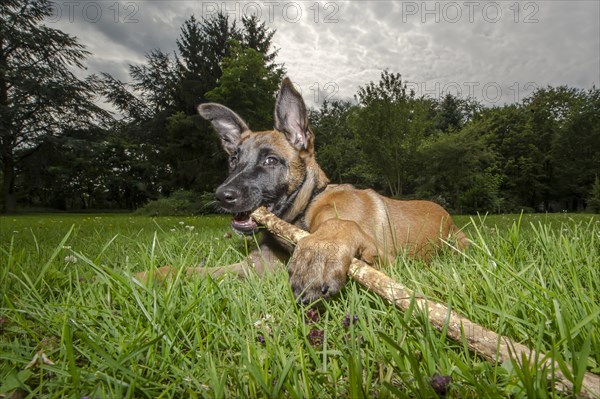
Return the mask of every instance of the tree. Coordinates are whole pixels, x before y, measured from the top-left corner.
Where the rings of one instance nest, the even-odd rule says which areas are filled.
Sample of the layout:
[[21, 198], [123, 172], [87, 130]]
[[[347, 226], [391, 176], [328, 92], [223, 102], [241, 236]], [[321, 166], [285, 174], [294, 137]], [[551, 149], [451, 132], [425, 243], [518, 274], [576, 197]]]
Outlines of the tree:
[[372, 81], [366, 85], [359, 88], [355, 98], [358, 103], [364, 106], [367, 106], [375, 101], [381, 101], [389, 103], [398, 103], [415, 97], [415, 94], [412, 90], [407, 93], [407, 85], [402, 83], [401, 75], [398, 73], [391, 73], [387, 70], [383, 70], [380, 76], [380, 81], [376, 84]]
[[47, 138], [60, 135], [65, 129], [87, 127], [107, 116], [94, 103], [94, 87], [91, 82], [77, 79], [69, 67], [83, 69], [82, 62], [88, 54], [75, 38], [59, 30], [42, 25], [44, 18], [51, 15], [51, 2], [47, 0], [4, 0], [0, 6], [0, 159], [2, 165], [4, 212], [15, 211], [16, 203], [15, 183], [17, 166], [25, 159], [35, 153]]
[[554, 197], [560, 199], [566, 203], [565, 209], [574, 210], [581, 209], [597, 178], [600, 173], [600, 90], [593, 88], [587, 91], [580, 90], [572, 93], [573, 97], [570, 102], [568, 112], [564, 113], [563, 119], [557, 129], [551, 145], [551, 156], [555, 166], [552, 185]]
[[359, 187], [371, 187], [378, 182], [378, 173], [372, 168], [360, 146], [360, 142], [355, 135], [349, 124], [349, 118], [356, 106], [347, 101], [324, 101], [318, 110], [312, 110], [309, 115], [311, 125], [315, 133], [316, 139], [315, 144], [317, 160], [332, 182], [353, 184]]
[[358, 103], [350, 117], [350, 125], [373, 170], [377, 171], [381, 177], [382, 188], [391, 196], [402, 196], [409, 192], [409, 187], [416, 172], [416, 158], [424, 137], [432, 133], [434, 129], [434, 123], [431, 116], [434, 105], [433, 101], [426, 98], [415, 98], [414, 92], [407, 92], [406, 84], [402, 83], [400, 74], [394, 74], [383, 70], [379, 84], [371, 82], [367, 85], [359, 88], [356, 98]]
[[176, 41], [178, 52], [176, 56], [176, 63], [178, 80], [178, 98], [179, 102], [177, 109], [188, 115], [195, 114], [198, 103], [206, 101], [205, 94], [216, 86], [218, 80], [222, 74], [221, 61], [229, 55], [229, 44], [231, 40], [238, 39], [240, 35], [236, 25], [236, 21], [230, 22], [228, 16], [222, 13], [218, 13], [210, 18], [199, 21], [193, 16], [184, 22], [180, 36]]
[[280, 68], [273, 71], [269, 70], [265, 64], [263, 55], [252, 48], [243, 49], [239, 42], [233, 41], [230, 45], [231, 55], [223, 59], [222, 64], [223, 72], [216, 87], [205, 94], [207, 100], [224, 104], [238, 112], [253, 130], [264, 130], [273, 128], [273, 112], [276, 93], [284, 73]]
[[198, 103], [209, 101], [206, 94], [218, 86], [223, 75], [225, 67], [248, 50], [253, 50], [260, 55], [262, 67], [279, 76], [283, 75], [283, 68], [274, 62], [278, 50], [272, 51], [272, 41], [276, 30], [271, 30], [255, 16], [242, 18], [242, 28], [238, 27], [237, 21], [230, 21], [227, 15], [222, 13], [218, 13], [210, 18], [198, 20], [193, 15], [182, 25], [180, 37], [176, 41], [178, 52], [176, 57], [177, 73], [180, 79], [179, 88], [179, 97], [180, 103], [177, 109], [183, 111], [188, 115], [195, 114]]
[[448, 92], [443, 98], [437, 101], [436, 106], [436, 128], [443, 132], [458, 131], [482, 109], [482, 105], [472, 98], [465, 99], [455, 96]]
[[535, 155], [532, 164], [532, 168], [537, 174], [534, 183], [537, 188], [536, 195], [536, 203], [530, 206], [535, 207], [542, 202], [544, 210], [548, 210], [551, 198], [557, 195], [554, 185], [557, 166], [552, 149], [552, 144], [575, 108], [578, 101], [578, 90], [562, 86], [557, 88], [540, 88], [523, 101], [523, 109], [527, 116], [527, 131], [530, 132], [529, 145]]
[[255, 15], [242, 18], [242, 22], [243, 28], [240, 41], [244, 48], [253, 49], [262, 55], [266, 67], [270, 72], [283, 71], [283, 65], [275, 63], [275, 59], [279, 51], [278, 49], [273, 49], [273, 38], [276, 32], [267, 28], [265, 23], [260, 21], [260, 19]]
[[61, 209], [62, 210], [88, 208], [101, 205], [105, 188], [103, 180], [104, 167], [98, 158], [103, 149], [103, 143], [106, 139], [106, 132], [100, 128], [80, 130], [66, 130], [58, 137], [54, 137], [50, 140], [45, 140], [34, 154], [26, 158], [19, 166], [19, 178], [17, 189], [20, 195], [19, 202], [27, 206]]
[[588, 196], [588, 206], [590, 210], [596, 213], [600, 213], [600, 177], [597, 176], [592, 187]]
[[420, 198], [429, 198], [460, 213], [482, 211], [497, 211], [500, 205], [500, 199], [499, 192], [501, 177], [496, 170], [496, 155], [484, 140], [476, 124], [470, 123], [459, 131], [434, 135], [429, 138], [421, 149], [419, 156], [420, 172], [417, 178], [418, 185], [417, 194]]
[[101, 165], [102, 171], [101, 176], [105, 193], [105, 199], [109, 204], [116, 203], [119, 208], [133, 210], [145, 203], [148, 198], [157, 198], [158, 187], [161, 182], [157, 171], [161, 170], [155, 166], [155, 159], [152, 153], [145, 148], [145, 144], [130, 142], [128, 135], [123, 135], [118, 132], [113, 132], [102, 142], [102, 151], [98, 154], [96, 162]]
[[497, 154], [502, 183], [501, 190], [505, 199], [506, 211], [519, 211], [524, 206], [534, 210], [543, 199], [543, 194], [546, 188], [544, 181], [544, 171], [542, 165], [543, 154], [540, 148], [538, 133], [533, 130], [529, 120], [530, 116], [522, 106], [517, 104], [500, 107], [490, 108], [482, 111], [467, 127], [475, 132], [477, 136], [481, 137], [484, 143]]
[[167, 136], [166, 144], [161, 149], [165, 158], [169, 160], [169, 164], [171, 171], [170, 188], [173, 192], [179, 189], [190, 191], [203, 192], [210, 191], [220, 184], [227, 170], [225, 164], [226, 158], [219, 144], [212, 133], [208, 131], [199, 115], [187, 115], [181, 111], [167, 118], [166, 128]]

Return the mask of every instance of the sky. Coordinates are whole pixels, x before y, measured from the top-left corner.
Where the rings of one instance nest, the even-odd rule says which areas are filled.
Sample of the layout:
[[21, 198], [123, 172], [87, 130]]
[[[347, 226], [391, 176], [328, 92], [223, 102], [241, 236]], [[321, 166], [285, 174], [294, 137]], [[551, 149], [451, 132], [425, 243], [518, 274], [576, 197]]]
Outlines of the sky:
[[585, 89], [600, 85], [600, 0], [540, 1], [513, 0], [503, 1], [287, 1], [283, 0], [238, 2], [226, 1], [68, 1], [55, 1], [52, 15], [45, 23], [74, 35], [92, 53], [87, 60], [87, 69], [82, 75], [106, 71], [122, 81], [129, 81], [128, 65], [144, 63], [145, 54], [156, 48], [169, 52], [174, 52], [182, 23], [191, 16], [209, 17], [219, 11], [238, 19], [245, 15], [258, 15], [276, 32], [273, 42], [279, 51], [277, 62], [284, 64], [287, 72], [309, 106], [316, 106], [326, 99], [352, 99], [358, 88], [372, 81], [377, 82], [383, 69], [401, 74], [404, 82], [418, 94], [438, 98], [447, 92], [464, 97], [471, 96], [489, 106], [520, 102], [538, 87], [565, 85]]

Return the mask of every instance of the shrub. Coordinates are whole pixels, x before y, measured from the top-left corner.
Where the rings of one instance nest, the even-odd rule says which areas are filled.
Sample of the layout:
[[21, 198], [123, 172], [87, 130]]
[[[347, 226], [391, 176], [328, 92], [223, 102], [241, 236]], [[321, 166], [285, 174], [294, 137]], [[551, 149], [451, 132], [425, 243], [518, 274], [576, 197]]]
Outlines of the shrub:
[[168, 197], [162, 197], [156, 200], [149, 202], [142, 207], [137, 209], [135, 213], [152, 216], [172, 216], [197, 215], [213, 213], [217, 213], [216, 203], [213, 193], [195, 193], [190, 191], [180, 190], [173, 193]]

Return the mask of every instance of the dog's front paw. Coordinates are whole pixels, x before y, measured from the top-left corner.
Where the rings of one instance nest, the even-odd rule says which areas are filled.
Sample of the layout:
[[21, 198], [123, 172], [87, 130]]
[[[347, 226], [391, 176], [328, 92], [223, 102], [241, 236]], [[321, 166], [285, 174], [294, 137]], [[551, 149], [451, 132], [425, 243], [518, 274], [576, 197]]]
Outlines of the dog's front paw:
[[328, 298], [336, 294], [346, 284], [348, 268], [355, 252], [354, 248], [344, 243], [321, 240], [317, 237], [307, 236], [299, 242], [288, 264], [291, 286], [298, 303], [308, 304], [322, 297]]

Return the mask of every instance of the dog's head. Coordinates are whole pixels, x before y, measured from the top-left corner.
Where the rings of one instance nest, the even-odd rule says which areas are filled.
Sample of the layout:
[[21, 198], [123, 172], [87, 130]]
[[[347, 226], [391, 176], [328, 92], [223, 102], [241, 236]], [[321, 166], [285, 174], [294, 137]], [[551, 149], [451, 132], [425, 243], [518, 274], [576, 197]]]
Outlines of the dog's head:
[[294, 88], [290, 80], [285, 77], [277, 97], [275, 108], [275, 130], [253, 132], [237, 114], [223, 105], [212, 103], [201, 104], [198, 108], [199, 115], [210, 121], [219, 135], [224, 149], [229, 156], [229, 176], [216, 192], [216, 196], [223, 208], [234, 215], [232, 226], [236, 231], [247, 234], [256, 232], [257, 226], [250, 216], [251, 212], [263, 204], [280, 218], [285, 214], [298, 190], [306, 178], [306, 162], [314, 158], [313, 134], [309, 127], [306, 107], [301, 96]]

